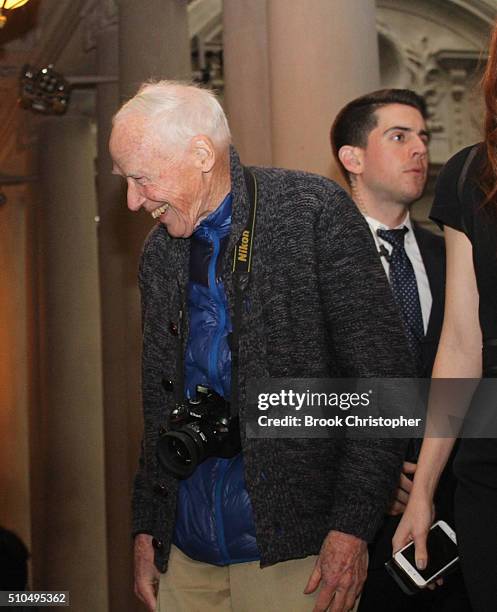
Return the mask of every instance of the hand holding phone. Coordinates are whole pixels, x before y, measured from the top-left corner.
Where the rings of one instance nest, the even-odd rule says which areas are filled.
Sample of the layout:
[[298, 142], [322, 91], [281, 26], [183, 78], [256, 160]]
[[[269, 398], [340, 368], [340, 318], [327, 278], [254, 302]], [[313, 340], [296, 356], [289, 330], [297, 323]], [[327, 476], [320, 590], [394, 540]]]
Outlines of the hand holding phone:
[[385, 565], [387, 569], [404, 591], [412, 593], [427, 586], [456, 568], [458, 561], [457, 541], [455, 531], [445, 521], [438, 521], [430, 529], [427, 540], [428, 562], [426, 569], [417, 569], [415, 561], [415, 549], [414, 542], [411, 542], [393, 555], [393, 559]]
[[428, 533], [435, 520], [435, 509], [432, 500], [423, 494], [415, 493], [415, 486], [410, 494], [409, 502], [403, 514], [399, 524], [392, 539], [392, 543], [393, 551], [398, 551], [413, 541], [415, 545], [415, 552], [416, 566], [421, 569], [425, 568], [427, 563], [428, 555], [426, 546]]

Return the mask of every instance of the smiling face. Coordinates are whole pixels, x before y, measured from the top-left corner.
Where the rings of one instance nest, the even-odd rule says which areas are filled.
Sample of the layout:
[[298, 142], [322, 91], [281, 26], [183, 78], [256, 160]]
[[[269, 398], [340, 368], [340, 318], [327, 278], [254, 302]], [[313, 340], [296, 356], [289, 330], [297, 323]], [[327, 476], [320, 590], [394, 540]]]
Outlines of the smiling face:
[[377, 125], [370, 131], [366, 147], [343, 147], [344, 151], [342, 161], [351, 175], [357, 189], [368, 210], [372, 208], [389, 206], [406, 207], [421, 197], [426, 183], [428, 162], [428, 145], [429, 137], [423, 117], [416, 108], [402, 104], [388, 104], [375, 111]]
[[109, 146], [114, 165], [113, 172], [124, 177], [127, 182], [127, 200], [128, 208], [133, 211], [144, 209], [167, 228], [168, 233], [173, 237], [190, 237], [199, 222], [211, 212], [209, 197], [209, 180], [205, 177], [212, 167], [209, 163], [205, 140], [200, 137], [193, 140], [184, 151], [171, 150], [170, 152], [153, 137], [149, 122], [143, 118], [132, 116], [115, 124], [112, 132]]

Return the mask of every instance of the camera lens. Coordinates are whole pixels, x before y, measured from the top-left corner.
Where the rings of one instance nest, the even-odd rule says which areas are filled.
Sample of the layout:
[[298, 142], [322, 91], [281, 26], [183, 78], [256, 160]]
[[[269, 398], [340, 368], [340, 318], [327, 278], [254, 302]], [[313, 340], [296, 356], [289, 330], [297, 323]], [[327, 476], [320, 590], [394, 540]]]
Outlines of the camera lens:
[[199, 451], [198, 446], [194, 439], [187, 433], [179, 431], [170, 431], [159, 440], [158, 449], [158, 456], [164, 468], [176, 476], [183, 479], [189, 477], [193, 472], [199, 462]]
[[168, 439], [169, 452], [174, 455], [176, 455], [177, 460], [188, 466], [192, 461], [192, 459], [187, 447], [183, 441], [175, 438]]

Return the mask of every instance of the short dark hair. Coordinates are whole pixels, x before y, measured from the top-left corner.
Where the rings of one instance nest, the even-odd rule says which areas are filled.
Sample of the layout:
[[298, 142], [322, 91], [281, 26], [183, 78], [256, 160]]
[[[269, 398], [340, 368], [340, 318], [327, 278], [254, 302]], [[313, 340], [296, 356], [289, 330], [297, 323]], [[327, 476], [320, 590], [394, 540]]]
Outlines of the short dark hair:
[[428, 116], [426, 103], [423, 97], [408, 89], [381, 89], [355, 99], [348, 103], [338, 114], [331, 128], [330, 137], [333, 154], [345, 178], [349, 181], [348, 173], [338, 157], [338, 152], [342, 146], [347, 145], [362, 147], [366, 147], [369, 134], [377, 125], [377, 117], [375, 113], [379, 108], [392, 104], [400, 104], [410, 106], [418, 110], [422, 116], [426, 120]]

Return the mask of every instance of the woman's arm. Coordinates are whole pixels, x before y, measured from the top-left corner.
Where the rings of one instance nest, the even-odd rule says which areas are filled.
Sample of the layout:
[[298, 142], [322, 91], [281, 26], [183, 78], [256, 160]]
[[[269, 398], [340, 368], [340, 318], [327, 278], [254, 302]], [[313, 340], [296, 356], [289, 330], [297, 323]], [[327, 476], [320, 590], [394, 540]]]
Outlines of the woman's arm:
[[[478, 316], [479, 299], [474, 271], [471, 244], [466, 235], [446, 226], [445, 235], [447, 262], [445, 311], [441, 337], [433, 371], [433, 378], [458, 378], [479, 379], [481, 375], [481, 355], [482, 339]], [[441, 438], [429, 437], [429, 432], [423, 443], [408, 504], [393, 540], [393, 549], [397, 550], [413, 539], [416, 546], [416, 565], [421, 569], [427, 565], [426, 537], [433, 520], [433, 497], [441, 474], [451, 453], [456, 438]], [[437, 388], [430, 396], [428, 416], [443, 409], [443, 396]], [[463, 402], [466, 410], [474, 390], [475, 385], [465, 387], [467, 392], [465, 397], [458, 397], [459, 402]]]

